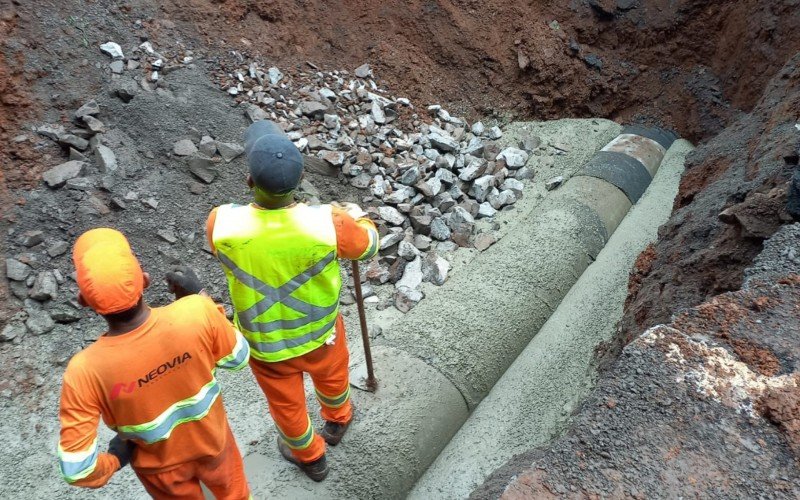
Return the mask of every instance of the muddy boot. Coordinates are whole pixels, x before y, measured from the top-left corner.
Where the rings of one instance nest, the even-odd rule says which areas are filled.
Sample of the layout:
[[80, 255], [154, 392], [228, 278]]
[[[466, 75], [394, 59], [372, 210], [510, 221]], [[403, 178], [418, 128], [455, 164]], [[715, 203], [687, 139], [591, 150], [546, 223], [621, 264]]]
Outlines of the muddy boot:
[[314, 461], [309, 463], [302, 463], [295, 457], [293, 455], [288, 445], [279, 437], [277, 440], [280, 453], [286, 460], [294, 464], [310, 478], [314, 481], [319, 482], [325, 479], [328, 475], [329, 469], [325, 455]]
[[326, 421], [323, 428], [319, 433], [328, 445], [335, 446], [339, 443], [349, 427], [351, 422], [344, 424]]

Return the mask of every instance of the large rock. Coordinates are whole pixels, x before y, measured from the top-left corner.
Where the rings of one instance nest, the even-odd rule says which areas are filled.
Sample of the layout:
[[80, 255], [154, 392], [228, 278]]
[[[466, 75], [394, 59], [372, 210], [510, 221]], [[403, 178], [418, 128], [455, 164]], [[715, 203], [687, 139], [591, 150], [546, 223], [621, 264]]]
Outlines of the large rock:
[[378, 212], [381, 218], [385, 221], [393, 225], [397, 226], [401, 225], [405, 222], [406, 218], [399, 211], [393, 207], [387, 206], [382, 206], [378, 208]]
[[451, 236], [451, 231], [445, 222], [441, 217], [435, 217], [431, 223], [430, 230], [430, 236], [434, 239], [439, 241], [443, 241], [448, 240]]
[[56, 298], [58, 291], [58, 284], [52, 271], [44, 271], [39, 273], [29, 294], [32, 299], [42, 302]]
[[246, 106], [245, 111], [249, 119], [253, 122], [270, 119], [268, 113], [258, 106], [251, 103]]
[[317, 101], [302, 101], [299, 106], [299, 110], [302, 115], [308, 116], [314, 119], [323, 120], [328, 107], [327, 105]]
[[518, 169], [526, 165], [530, 155], [524, 150], [512, 147], [509, 147], [500, 152], [496, 159], [503, 159], [509, 169]]
[[207, 184], [211, 184], [214, 180], [217, 174], [216, 170], [213, 167], [213, 162], [209, 159], [198, 157], [193, 157], [189, 159], [189, 172], [202, 181]]
[[101, 173], [111, 173], [116, 172], [118, 166], [116, 156], [112, 150], [103, 144], [98, 144], [95, 151], [95, 156], [99, 169]]
[[395, 294], [395, 307], [402, 312], [406, 313], [409, 311], [424, 298], [424, 294], [418, 290], [410, 289], [406, 287], [396, 289]]
[[424, 258], [422, 266], [424, 280], [439, 286], [443, 285], [447, 278], [448, 273], [450, 269], [450, 263], [445, 259], [434, 252], [430, 252]]
[[33, 311], [29, 313], [29, 317], [25, 324], [30, 332], [36, 335], [41, 335], [52, 331], [55, 326], [55, 323], [47, 311], [39, 310], [41, 311]]
[[479, 202], [481, 203], [485, 201], [490, 191], [494, 186], [496, 182], [496, 178], [492, 175], [486, 175], [475, 180], [469, 191], [469, 195]]
[[483, 175], [487, 171], [488, 162], [482, 158], [470, 157], [469, 163], [463, 168], [459, 174], [458, 178], [463, 181], [468, 182], [472, 181]]
[[11, 280], [16, 281], [26, 281], [32, 270], [28, 265], [12, 258], [6, 258], [6, 277]]
[[175, 143], [173, 147], [173, 153], [178, 156], [189, 156], [194, 154], [198, 152], [198, 150], [194, 143], [189, 139], [183, 139]]
[[234, 143], [225, 143], [217, 142], [216, 145], [218, 152], [225, 162], [229, 162], [236, 158], [244, 153], [244, 149], [241, 145]]
[[86, 162], [74, 160], [63, 163], [45, 172], [42, 177], [46, 184], [52, 188], [58, 188], [64, 185], [66, 181], [80, 176], [86, 166]]
[[442, 152], [452, 152], [457, 151], [459, 145], [457, 141], [451, 137], [437, 132], [432, 132], [427, 136], [433, 147]]
[[423, 280], [422, 265], [422, 257], [416, 257], [415, 259], [408, 263], [404, 270], [402, 278], [395, 284], [397, 288], [405, 287], [412, 290], [416, 290], [421, 284]]

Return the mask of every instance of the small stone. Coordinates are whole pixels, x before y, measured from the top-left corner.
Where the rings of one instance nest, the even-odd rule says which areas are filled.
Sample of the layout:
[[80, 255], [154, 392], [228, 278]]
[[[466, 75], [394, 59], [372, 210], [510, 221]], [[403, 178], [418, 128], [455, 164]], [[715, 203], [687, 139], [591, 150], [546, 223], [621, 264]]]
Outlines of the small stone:
[[244, 147], [238, 144], [234, 143], [225, 143], [217, 142], [216, 145], [220, 155], [226, 163], [231, 161], [244, 153]]
[[545, 188], [549, 191], [551, 191], [559, 187], [564, 181], [564, 177], [562, 176], [558, 176], [548, 180], [545, 184]]
[[104, 123], [98, 119], [89, 115], [85, 115], [82, 119], [89, 129], [91, 131], [94, 133], [105, 133], [106, 131]]
[[327, 129], [332, 130], [338, 130], [340, 127], [340, 119], [338, 115], [334, 114], [324, 114], [323, 124]]
[[370, 263], [366, 273], [365, 274], [366, 279], [373, 283], [383, 284], [389, 281], [389, 270], [388, 266], [381, 264], [376, 260], [370, 261]]
[[431, 238], [422, 234], [418, 234], [414, 236], [413, 244], [416, 248], [421, 251], [426, 251], [430, 249], [431, 245]]
[[169, 229], [162, 229], [157, 232], [157, 235], [163, 240], [170, 244], [175, 244], [178, 240], [173, 230]]
[[284, 75], [277, 67], [270, 67], [267, 72], [271, 85], [275, 86], [283, 79]]
[[58, 290], [58, 284], [55, 277], [51, 271], [43, 271], [38, 274], [29, 295], [33, 299], [42, 302], [56, 298]]
[[212, 157], [216, 154], [217, 150], [217, 146], [215, 140], [211, 137], [206, 135], [201, 138], [198, 148], [199, 152], [208, 157]]
[[173, 147], [173, 153], [178, 156], [189, 156], [194, 154], [198, 152], [198, 150], [194, 143], [189, 139], [183, 139], [175, 143]]
[[321, 158], [329, 163], [334, 166], [341, 166], [345, 163], [346, 157], [344, 153], [339, 151], [326, 151], [322, 153]]
[[404, 236], [403, 231], [399, 230], [395, 232], [391, 232], [381, 238], [379, 246], [381, 250], [385, 250], [390, 248], [398, 243], [403, 240]]
[[507, 178], [500, 186], [501, 191], [507, 190], [511, 190], [518, 197], [520, 196], [524, 188], [523, 183], [519, 180], [515, 178]]
[[458, 180], [455, 174], [449, 170], [441, 168], [436, 171], [435, 177], [441, 180], [442, 183], [448, 186], [452, 186]]
[[37, 230], [33, 230], [23, 233], [20, 239], [20, 243], [24, 246], [28, 248], [32, 247], [41, 243], [44, 241], [44, 232]]
[[468, 182], [472, 181], [483, 175], [486, 171], [489, 163], [483, 158], [470, 157], [469, 163], [463, 168], [459, 174], [458, 178], [463, 181]]
[[395, 307], [402, 312], [406, 313], [409, 311], [424, 298], [424, 294], [421, 291], [410, 289], [406, 287], [401, 288], [396, 290], [394, 298]]
[[354, 72], [356, 77], [361, 78], [367, 78], [371, 76], [372, 76], [372, 71], [369, 65], [365, 63], [357, 68], [356, 68]]
[[419, 180], [420, 176], [420, 172], [419, 167], [415, 166], [409, 168], [400, 176], [399, 181], [401, 183], [408, 186], [412, 186]]
[[432, 220], [431, 224], [430, 235], [433, 239], [440, 241], [448, 240], [451, 236], [451, 231], [443, 219], [439, 217], [437, 217]]
[[73, 148], [69, 148], [69, 160], [72, 161], [86, 161], [87, 157], [83, 154]]
[[398, 256], [408, 261], [412, 261], [413, 260], [420, 255], [419, 250], [411, 243], [407, 241], [400, 241], [398, 248]]
[[478, 213], [477, 218], [490, 218], [496, 216], [497, 210], [488, 202], [484, 202], [479, 205]]
[[82, 317], [81, 313], [74, 309], [67, 307], [61, 307], [54, 310], [50, 313], [52, 319], [57, 323], [62, 324], [66, 324], [73, 323], [79, 321]]
[[25, 325], [20, 323], [8, 323], [0, 332], [0, 342], [7, 342], [12, 341], [17, 338], [22, 338], [27, 332]]
[[491, 233], [484, 232], [477, 235], [476, 236], [473, 244], [476, 249], [482, 252], [487, 249], [491, 246], [497, 241], [495, 236]]
[[49, 314], [45, 311], [40, 311], [29, 313], [28, 319], [25, 323], [29, 331], [35, 335], [42, 335], [52, 331], [55, 326], [55, 323]]
[[500, 191], [494, 188], [493, 187], [493, 191], [487, 196], [487, 200], [490, 204], [495, 210], [500, 210], [502, 207], [514, 204], [517, 200], [516, 195], [510, 190]]
[[254, 122], [269, 119], [269, 115], [263, 109], [258, 106], [251, 103], [246, 106], [245, 111], [251, 122]]
[[417, 233], [424, 235], [430, 234], [433, 218], [429, 215], [413, 215], [410, 217], [411, 225]]
[[97, 115], [101, 112], [99, 106], [95, 100], [90, 100], [79, 108], [74, 114], [75, 119], [82, 119], [87, 116]]
[[510, 169], [517, 169], [523, 167], [530, 157], [526, 151], [516, 148], [511, 147], [503, 150], [497, 157], [498, 160], [501, 159], [505, 160], [506, 166]]
[[396, 284], [396, 288], [406, 287], [407, 288], [413, 290], [417, 289], [421, 284], [423, 280], [422, 267], [422, 261], [421, 257], [417, 256], [406, 266], [401, 279]]
[[397, 226], [401, 225], [405, 222], [406, 218], [399, 211], [393, 207], [387, 206], [382, 206], [378, 208], [378, 212], [381, 218], [385, 221], [393, 225]]
[[449, 221], [449, 226], [453, 232], [464, 232], [471, 233], [473, 226], [474, 228], [475, 221], [474, 217], [465, 209], [461, 206], [457, 206], [452, 209]]
[[213, 162], [209, 159], [198, 157], [191, 157], [188, 163], [190, 173], [206, 184], [211, 184], [215, 179], [217, 174], [216, 170], [212, 168]]
[[476, 136], [482, 136], [485, 132], [485, 127], [483, 123], [479, 121], [479, 122], [474, 123], [471, 128], [471, 132]]
[[443, 285], [447, 278], [450, 267], [450, 263], [445, 259], [434, 252], [429, 252], [424, 259], [422, 267], [424, 280], [439, 286]]
[[488, 175], [476, 179], [469, 191], [469, 195], [471, 196], [480, 203], [484, 202], [489, 193], [490, 189], [495, 186], [496, 178], [492, 175]]
[[542, 143], [541, 139], [537, 136], [528, 136], [520, 141], [520, 148], [530, 153], [539, 148]]
[[52, 258], [54, 258], [66, 253], [69, 248], [69, 243], [59, 240], [50, 245], [47, 250], [48, 255]]
[[113, 59], [123, 59], [124, 55], [121, 48], [119, 44], [110, 41], [101, 45], [100, 44], [100, 49], [109, 56]]
[[110, 70], [111, 68], [112, 73], [117, 74], [121, 74], [124, 72], [125, 64], [122, 60], [115, 60], [109, 64]]
[[33, 270], [26, 264], [12, 258], [6, 258], [6, 276], [9, 280], [18, 281], [25, 281]]
[[428, 139], [433, 147], [442, 152], [453, 152], [458, 149], [459, 145], [453, 138], [445, 135], [441, 133], [433, 132], [428, 135]]
[[324, 115], [328, 109], [328, 106], [322, 103], [315, 101], [304, 101], [300, 103], [299, 110], [300, 114], [310, 117], [314, 119], [320, 120], [324, 119]]
[[501, 138], [503, 134], [501, 130], [498, 126], [493, 126], [489, 131], [489, 135], [488, 133], [489, 138], [493, 140], [497, 140]]
[[368, 188], [372, 181], [372, 177], [366, 172], [362, 172], [362, 173], [358, 175], [351, 180], [351, 185], [358, 188], [363, 189]]
[[64, 145], [71, 146], [81, 151], [86, 150], [89, 146], [89, 141], [83, 138], [77, 136], [73, 134], [65, 134], [58, 137], [58, 142]]
[[150, 198], [144, 199], [142, 200], [142, 204], [149, 207], [156, 210], [159, 204], [157, 200], [153, 197], [148, 197]]
[[95, 151], [95, 156], [99, 169], [101, 173], [112, 173], [116, 171], [118, 167], [116, 157], [112, 150], [106, 146], [99, 143]]
[[371, 107], [371, 112], [372, 118], [375, 123], [380, 125], [386, 123], [386, 115], [383, 108], [378, 101], [373, 101]]
[[530, 168], [525, 166], [515, 171], [514, 178], [520, 180], [526, 180], [533, 179], [534, 175], [534, 171]]

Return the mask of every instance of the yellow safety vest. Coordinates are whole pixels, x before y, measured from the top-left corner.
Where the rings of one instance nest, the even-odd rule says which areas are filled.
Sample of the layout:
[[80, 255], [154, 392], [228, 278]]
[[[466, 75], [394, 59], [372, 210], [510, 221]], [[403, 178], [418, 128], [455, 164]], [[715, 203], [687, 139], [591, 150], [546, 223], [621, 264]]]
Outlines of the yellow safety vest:
[[339, 309], [339, 297], [342, 284], [337, 254], [336, 234], [330, 205], [312, 206], [298, 204], [289, 208], [270, 210], [260, 209], [250, 205], [225, 205], [218, 208], [213, 231], [213, 242], [227, 278], [235, 315], [234, 322], [251, 345], [251, 356], [264, 362], [275, 362], [301, 356], [321, 346], [333, 332]]

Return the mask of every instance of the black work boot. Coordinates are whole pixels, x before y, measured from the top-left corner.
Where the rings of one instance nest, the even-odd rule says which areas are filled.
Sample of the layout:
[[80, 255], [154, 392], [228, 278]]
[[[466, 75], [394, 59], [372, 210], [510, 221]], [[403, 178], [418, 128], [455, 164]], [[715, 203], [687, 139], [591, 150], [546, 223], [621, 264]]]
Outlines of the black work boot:
[[314, 481], [319, 482], [325, 479], [329, 473], [329, 469], [325, 455], [314, 461], [309, 463], [302, 463], [293, 455], [288, 445], [279, 437], [277, 440], [279, 450], [282, 456], [288, 461], [294, 464], [310, 478]]
[[319, 433], [328, 445], [335, 446], [339, 443], [349, 427], [351, 422], [343, 424], [327, 421], [326, 421], [323, 428]]

